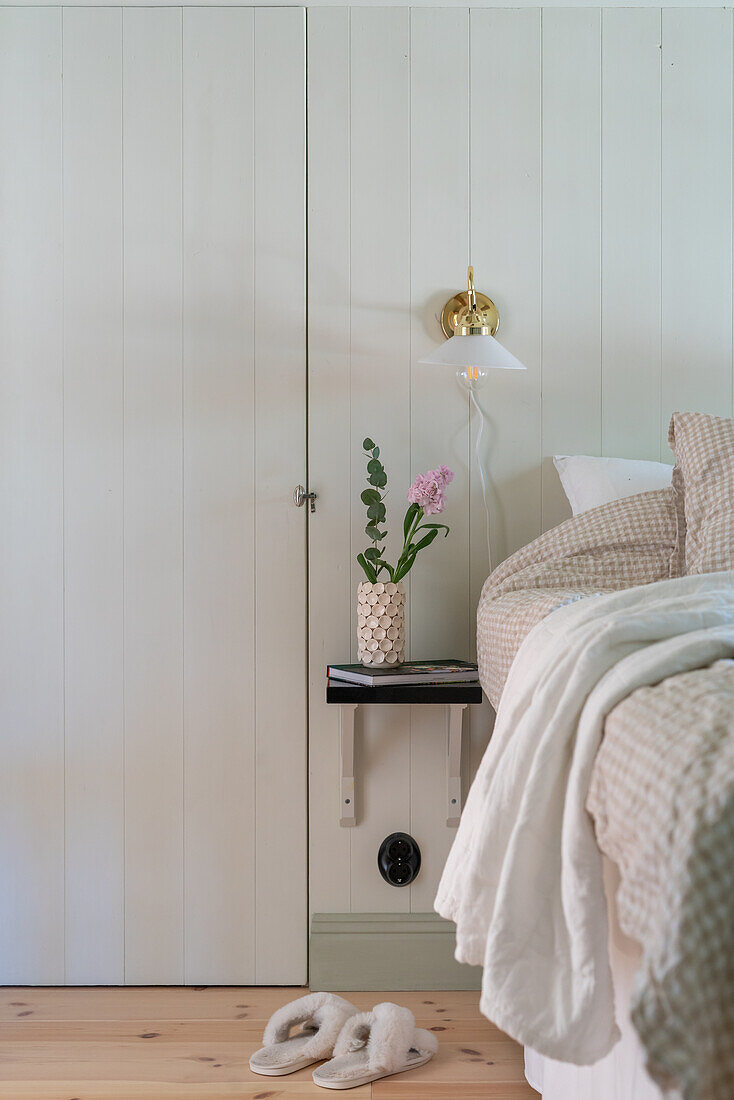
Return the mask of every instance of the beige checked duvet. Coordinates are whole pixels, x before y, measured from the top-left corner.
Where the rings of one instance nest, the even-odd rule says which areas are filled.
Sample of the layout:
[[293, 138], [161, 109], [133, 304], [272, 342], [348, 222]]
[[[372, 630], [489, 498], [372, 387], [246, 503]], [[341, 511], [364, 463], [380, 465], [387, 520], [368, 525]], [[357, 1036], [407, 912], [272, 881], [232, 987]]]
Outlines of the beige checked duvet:
[[477, 643], [480, 674], [484, 688], [496, 710], [510, 666], [521, 643], [533, 626], [558, 607], [594, 593], [609, 592], [680, 575], [680, 565], [677, 535], [678, 519], [673, 489], [665, 489], [629, 497], [591, 510], [552, 529], [505, 560], [489, 577], [482, 591], [477, 618]]
[[672, 488], [621, 500], [567, 521], [502, 563], [485, 585], [478, 611], [478, 647], [482, 684], [499, 712], [494, 738], [475, 783], [438, 892], [437, 909], [457, 922], [457, 958], [484, 965], [483, 1011], [517, 1039], [555, 1058], [583, 1063], [599, 1059], [615, 1041], [599, 848], [620, 866], [618, 909], [623, 930], [642, 944], [643, 957], [633, 1000], [633, 1019], [646, 1050], [652, 1075], [662, 1084], [676, 1086], [687, 1100], [734, 1099], [734, 573], [681, 577], [681, 510]]

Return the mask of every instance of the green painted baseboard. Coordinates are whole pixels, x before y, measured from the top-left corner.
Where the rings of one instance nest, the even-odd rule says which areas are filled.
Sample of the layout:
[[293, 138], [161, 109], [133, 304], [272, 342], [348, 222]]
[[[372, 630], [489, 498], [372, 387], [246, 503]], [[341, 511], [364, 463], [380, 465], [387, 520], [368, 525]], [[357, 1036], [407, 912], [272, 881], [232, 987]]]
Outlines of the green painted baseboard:
[[416, 914], [369, 913], [365, 914], [313, 914], [311, 925], [309, 985], [311, 989], [326, 991], [448, 990], [479, 989], [481, 984], [481, 968], [461, 965], [454, 959], [455, 925], [432, 913]]

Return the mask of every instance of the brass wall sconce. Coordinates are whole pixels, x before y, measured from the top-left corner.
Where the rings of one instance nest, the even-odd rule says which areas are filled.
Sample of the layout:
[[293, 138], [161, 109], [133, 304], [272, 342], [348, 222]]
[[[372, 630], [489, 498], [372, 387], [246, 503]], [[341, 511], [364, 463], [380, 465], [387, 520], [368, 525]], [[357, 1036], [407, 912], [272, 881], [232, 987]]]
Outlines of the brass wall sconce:
[[481, 482], [487, 522], [487, 552], [490, 571], [492, 558], [490, 532], [490, 516], [486, 475], [483, 463], [482, 440], [486, 418], [477, 398], [477, 391], [487, 380], [492, 369], [525, 370], [525, 366], [495, 339], [499, 324], [498, 310], [492, 300], [475, 290], [473, 268], [469, 265], [467, 290], [456, 294], [443, 306], [440, 321], [446, 342], [419, 361], [423, 363], [452, 367], [461, 386], [467, 391], [479, 418], [479, 428], [476, 439], [476, 458]]
[[468, 266], [468, 289], [457, 293], [444, 305], [439, 322], [444, 335], [448, 339], [454, 335], [461, 326], [465, 326], [470, 319], [474, 322], [473, 329], [479, 328], [479, 334], [488, 334], [494, 337], [499, 327], [499, 314], [496, 306], [490, 298], [475, 290], [473, 266]]
[[444, 344], [419, 360], [423, 363], [452, 366], [460, 383], [472, 392], [487, 380], [489, 371], [494, 369], [517, 370], [527, 369], [494, 337], [499, 325], [499, 314], [496, 306], [487, 296], [475, 290], [473, 268], [468, 266], [468, 290], [457, 293], [445, 305], [441, 314], [441, 328], [447, 338]]

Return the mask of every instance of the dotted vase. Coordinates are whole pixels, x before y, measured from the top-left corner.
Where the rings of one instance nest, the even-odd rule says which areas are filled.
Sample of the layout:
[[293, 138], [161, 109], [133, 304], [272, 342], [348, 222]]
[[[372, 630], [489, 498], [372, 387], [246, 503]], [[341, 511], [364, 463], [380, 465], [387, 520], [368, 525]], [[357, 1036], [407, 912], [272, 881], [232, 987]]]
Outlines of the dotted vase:
[[405, 589], [402, 582], [372, 582], [365, 581], [358, 584], [357, 631], [359, 660], [366, 665], [397, 665], [403, 662], [405, 651]]

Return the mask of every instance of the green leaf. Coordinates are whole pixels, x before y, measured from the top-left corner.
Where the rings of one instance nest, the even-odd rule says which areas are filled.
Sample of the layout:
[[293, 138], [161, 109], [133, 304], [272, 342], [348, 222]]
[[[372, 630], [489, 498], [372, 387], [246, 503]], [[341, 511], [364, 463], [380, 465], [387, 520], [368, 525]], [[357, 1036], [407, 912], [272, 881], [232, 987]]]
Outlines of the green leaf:
[[367, 560], [374, 563], [378, 560], [382, 552], [375, 546], [371, 546], [364, 551], [364, 555]]
[[407, 538], [408, 533], [414, 521], [415, 517], [421, 506], [413, 502], [407, 509], [404, 521], [404, 538]]
[[384, 507], [379, 503], [375, 504], [371, 504], [367, 510], [367, 515], [369, 519], [375, 522], [379, 522], [382, 517], [380, 512], [384, 512]]
[[432, 530], [415, 544], [411, 544], [397, 570], [395, 579], [401, 579], [408, 573], [412, 566], [419, 551], [429, 545], [437, 537], [438, 529]]
[[372, 455], [374, 459], [378, 459], [380, 454], [380, 450], [379, 446], [375, 446], [372, 450]]
[[382, 469], [380, 473], [372, 473], [368, 480], [370, 484], [379, 488], [384, 488], [387, 484], [387, 476]]
[[361, 499], [364, 504], [369, 506], [380, 502], [381, 498], [380, 493], [375, 489], [365, 489], [361, 494]]
[[400, 564], [396, 572], [395, 580], [402, 579], [410, 570], [415, 560], [418, 551], [411, 547], [411, 548], [402, 559]]
[[431, 531], [416, 543], [412, 545], [411, 550], [413, 557], [416, 555], [419, 550], [431, 544], [438, 534], [438, 529], [431, 530]]
[[383, 467], [378, 458], [373, 458], [368, 461], [367, 466], [367, 471], [371, 474], [376, 474], [384, 471]]
[[365, 528], [365, 534], [373, 541], [379, 541], [379, 532], [377, 526], [373, 524], [368, 524]]
[[387, 533], [386, 531], [382, 532], [378, 530], [377, 532], [376, 539], [377, 541], [381, 541], [385, 539], [387, 537]]
[[417, 543], [411, 545], [397, 568], [393, 577], [393, 581], [398, 581], [407, 575], [415, 561], [419, 550], [430, 544], [438, 534], [438, 530], [433, 530]]
[[358, 564], [360, 565], [368, 579], [371, 583], [375, 583], [377, 578], [377, 574], [372, 566], [368, 563], [363, 554], [359, 554], [357, 557]]
[[363, 440], [362, 446], [365, 451], [372, 451], [375, 446], [374, 442], [368, 437]]
[[396, 569], [392, 578], [394, 582], [401, 580], [409, 571], [414, 561], [415, 555], [413, 555], [403, 560], [401, 564]]
[[432, 529], [436, 530], [443, 529], [446, 533], [444, 537], [447, 537], [450, 529], [447, 525], [443, 524], [433, 523], [425, 523], [419, 525], [416, 529], [416, 531], [424, 529]]

